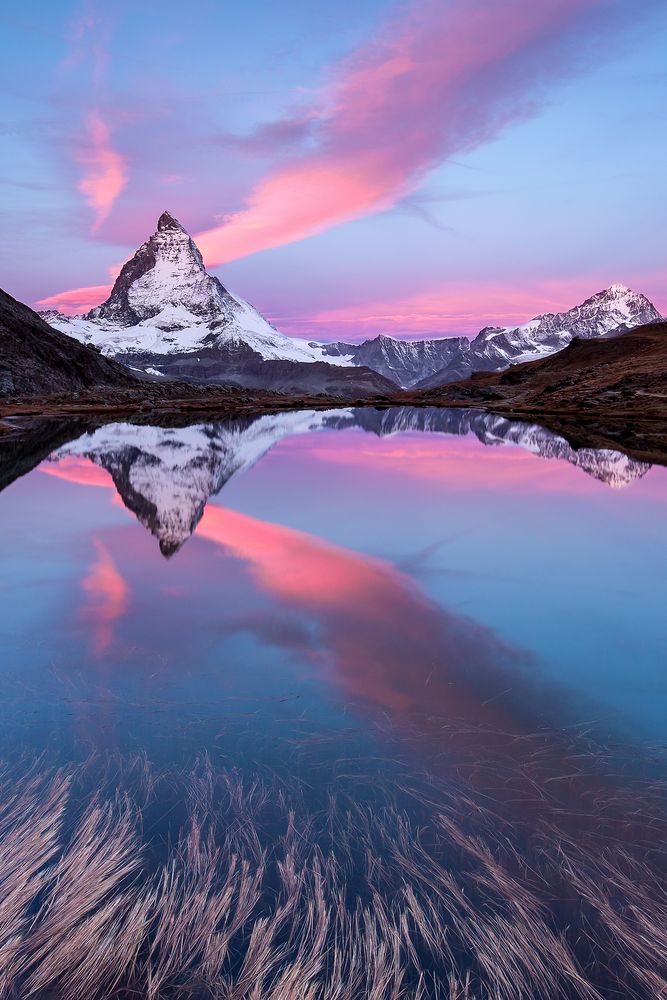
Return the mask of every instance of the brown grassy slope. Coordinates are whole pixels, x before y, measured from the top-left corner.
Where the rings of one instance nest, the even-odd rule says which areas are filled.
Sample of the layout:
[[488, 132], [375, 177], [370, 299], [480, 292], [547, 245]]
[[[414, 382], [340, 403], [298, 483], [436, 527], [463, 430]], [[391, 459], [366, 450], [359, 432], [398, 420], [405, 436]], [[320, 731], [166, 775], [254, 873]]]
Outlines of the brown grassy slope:
[[31, 393], [47, 393], [85, 390], [94, 386], [119, 387], [136, 387], [139, 381], [123, 366], [102, 356], [96, 351], [53, 329], [32, 310], [0, 289], [0, 398]]

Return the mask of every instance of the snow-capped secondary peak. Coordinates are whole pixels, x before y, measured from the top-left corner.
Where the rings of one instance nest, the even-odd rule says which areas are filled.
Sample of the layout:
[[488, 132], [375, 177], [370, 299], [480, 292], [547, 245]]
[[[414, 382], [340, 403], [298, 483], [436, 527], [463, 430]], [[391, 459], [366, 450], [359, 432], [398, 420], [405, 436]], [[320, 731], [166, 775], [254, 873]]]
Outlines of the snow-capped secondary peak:
[[617, 283], [594, 294], [580, 304], [564, 312], [542, 314], [516, 328], [487, 326], [470, 342], [468, 350], [455, 357], [441, 370], [420, 380], [418, 388], [430, 388], [469, 377], [472, 372], [481, 370], [498, 371], [515, 364], [547, 356], [566, 347], [573, 338], [591, 339], [614, 335], [632, 327], [660, 319], [660, 314], [647, 297], [621, 284]]

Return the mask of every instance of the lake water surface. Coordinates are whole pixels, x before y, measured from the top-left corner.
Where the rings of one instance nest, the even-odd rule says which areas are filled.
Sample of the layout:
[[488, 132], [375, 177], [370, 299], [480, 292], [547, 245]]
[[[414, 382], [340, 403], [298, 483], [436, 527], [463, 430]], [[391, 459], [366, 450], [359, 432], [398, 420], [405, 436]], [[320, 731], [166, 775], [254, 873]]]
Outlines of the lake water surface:
[[[62, 810], [64, 773], [69, 797], [51, 865], [60, 866], [60, 878], [31, 887], [12, 917], [17, 925], [52, 899], [8, 967], [15, 982], [47, 996], [110, 995], [281, 997], [657, 997], [665, 981], [664, 778], [667, 741], [666, 625], [667, 472], [611, 451], [579, 450], [543, 429], [474, 411], [405, 408], [297, 413], [179, 427], [108, 424], [65, 442], [0, 494], [0, 750], [24, 805], [0, 827], [0, 836], [25, 837], [26, 815], [34, 833], [41, 802]], [[54, 957], [64, 940], [48, 921], [67, 864], [80, 871], [82, 903], [62, 904], [68, 943], [94, 913], [100, 921], [63, 961]], [[91, 901], [86, 886], [102, 877], [105, 889]], [[131, 840], [136, 861], [117, 861]]]

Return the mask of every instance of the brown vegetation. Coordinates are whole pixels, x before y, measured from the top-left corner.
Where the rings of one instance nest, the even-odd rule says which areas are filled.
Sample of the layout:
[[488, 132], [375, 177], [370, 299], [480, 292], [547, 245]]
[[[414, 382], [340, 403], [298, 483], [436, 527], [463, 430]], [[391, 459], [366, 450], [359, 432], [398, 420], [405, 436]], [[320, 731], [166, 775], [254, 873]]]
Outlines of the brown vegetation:
[[[351, 795], [334, 786], [308, 809], [305, 787], [274, 778], [243, 781], [236, 772], [215, 770], [207, 758], [187, 773], [157, 773], [141, 757], [106, 772], [95, 761], [58, 772], [3, 772], [0, 802], [0, 998], [29, 997], [69, 1000], [121, 997], [257, 1000], [427, 1000], [523, 1000], [618, 997], [656, 999], [667, 990], [667, 897], [664, 884], [664, 857], [655, 846], [619, 843], [606, 837], [603, 804], [593, 836], [574, 838], [550, 815], [528, 832], [493, 813], [482, 795], [430, 778], [416, 786], [370, 780]], [[647, 830], [660, 822], [649, 797], [641, 805]]]

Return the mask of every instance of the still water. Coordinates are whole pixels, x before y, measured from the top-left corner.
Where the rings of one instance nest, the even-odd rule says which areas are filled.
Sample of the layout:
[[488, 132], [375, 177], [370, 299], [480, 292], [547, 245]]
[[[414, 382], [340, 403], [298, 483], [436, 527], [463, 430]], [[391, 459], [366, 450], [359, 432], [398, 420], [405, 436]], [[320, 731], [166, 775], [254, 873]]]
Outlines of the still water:
[[[132, 879], [149, 879], [170, 862], [166, 846], [193, 829], [192, 789], [206, 787], [198, 801], [211, 829], [257, 822], [254, 844], [234, 840], [233, 856], [285, 855], [258, 891], [257, 904], [217, 965], [208, 953], [148, 968], [157, 917], [145, 916], [119, 986], [98, 955], [78, 987], [100, 997], [156, 987], [155, 996], [456, 997], [658, 996], [664, 982], [664, 805], [662, 789], [667, 741], [666, 625], [667, 472], [612, 451], [576, 450], [548, 431], [476, 411], [401, 408], [305, 412], [180, 427], [117, 423], [76, 433], [0, 493], [0, 752], [14, 769], [39, 756], [46, 768], [70, 768], [79, 797], [127, 795], [141, 816], [140, 848], [150, 860]], [[282, 910], [265, 969], [246, 970], [255, 921], [279, 919], [268, 895], [294, 911], [306, 907], [310, 939], [287, 933]], [[16, 978], [49, 995], [67, 995], [60, 964], [43, 970], [36, 957]], [[318, 878], [290, 904], [285, 856]], [[259, 781], [263, 790], [257, 813], [241, 798]], [[103, 945], [86, 941], [89, 956]]]

